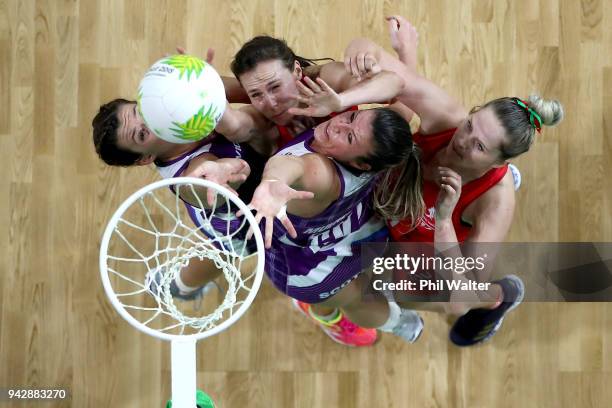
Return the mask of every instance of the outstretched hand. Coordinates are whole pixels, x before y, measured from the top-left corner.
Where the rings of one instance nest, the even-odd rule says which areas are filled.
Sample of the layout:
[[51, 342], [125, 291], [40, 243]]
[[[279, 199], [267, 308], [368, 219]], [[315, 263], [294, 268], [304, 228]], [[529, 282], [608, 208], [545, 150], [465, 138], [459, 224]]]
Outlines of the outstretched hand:
[[316, 82], [306, 76], [304, 79], [305, 85], [300, 81], [297, 81], [297, 85], [300, 95], [296, 97], [299, 102], [307, 106], [304, 108], [290, 108], [288, 112], [294, 115], [299, 115], [313, 117], [324, 117], [333, 112], [341, 111], [343, 107], [341, 97], [321, 78], [316, 78]]
[[[314, 197], [314, 193], [306, 191], [296, 191], [284, 182], [279, 180], [270, 179], [268, 180], [263, 180], [254, 192], [252, 200], [248, 207], [257, 212], [255, 216], [256, 223], [259, 224], [262, 218], [265, 218], [265, 229], [264, 234], [265, 248], [271, 248], [274, 222], [275, 216], [279, 219], [291, 238], [297, 238], [297, 233], [293, 225], [289, 219], [286, 212], [286, 205], [290, 200], [299, 199], [309, 199]], [[243, 211], [238, 211], [236, 215], [241, 216]], [[250, 230], [248, 237], [253, 234]]]
[[404, 17], [397, 15], [386, 17], [388, 25], [391, 45], [398, 55], [401, 61], [410, 66], [411, 68], [416, 69], [416, 55], [418, 43], [418, 32], [414, 26], [407, 20]]
[[[208, 160], [184, 173], [183, 176], [196, 177], [211, 181], [220, 185], [228, 189], [237, 195], [236, 191], [228, 183], [244, 182], [250, 172], [250, 168], [247, 162], [241, 159], [232, 158], [230, 159]], [[212, 206], [215, 203], [216, 191], [210, 188], [207, 191], [207, 203]]]

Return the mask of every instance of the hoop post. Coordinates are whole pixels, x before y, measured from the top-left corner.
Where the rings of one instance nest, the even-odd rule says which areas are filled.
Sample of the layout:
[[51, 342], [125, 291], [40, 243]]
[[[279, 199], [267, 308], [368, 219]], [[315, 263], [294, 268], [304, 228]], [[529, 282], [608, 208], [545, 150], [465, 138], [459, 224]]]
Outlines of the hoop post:
[[189, 337], [182, 339], [180, 338], [171, 340], [171, 365], [172, 387], [172, 394], [173, 408], [192, 408], [196, 407], [196, 391], [197, 387], [196, 380], [196, 375], [197, 371], [196, 364], [196, 340]]

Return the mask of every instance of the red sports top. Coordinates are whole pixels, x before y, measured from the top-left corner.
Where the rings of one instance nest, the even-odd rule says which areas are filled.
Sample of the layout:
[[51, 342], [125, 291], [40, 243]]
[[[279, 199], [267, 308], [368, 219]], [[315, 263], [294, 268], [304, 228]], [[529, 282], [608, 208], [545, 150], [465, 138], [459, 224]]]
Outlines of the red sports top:
[[[423, 196], [426, 208], [424, 216], [415, 229], [410, 230], [410, 220], [403, 220], [396, 223], [390, 221], [388, 224], [392, 240], [402, 242], [434, 242], [435, 222], [435, 205], [440, 187], [434, 181], [423, 180]], [[500, 181], [507, 173], [508, 165], [498, 168], [493, 168], [481, 177], [462, 186], [461, 195], [452, 215], [452, 219], [458, 242], [464, 242], [467, 238], [472, 227], [460, 218], [466, 207]], [[422, 150], [421, 159], [423, 163], [428, 163], [438, 151], [447, 146], [457, 129], [450, 129], [433, 135], [423, 135], [417, 132], [413, 135], [413, 139]]]

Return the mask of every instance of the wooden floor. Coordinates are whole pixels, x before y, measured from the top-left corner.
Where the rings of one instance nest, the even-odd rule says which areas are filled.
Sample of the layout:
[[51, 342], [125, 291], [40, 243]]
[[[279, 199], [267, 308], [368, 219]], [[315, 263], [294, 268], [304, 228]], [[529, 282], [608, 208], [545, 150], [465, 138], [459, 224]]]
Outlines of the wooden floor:
[[[603, 0], [341, 1], [296, 1], [0, 0], [0, 149], [5, 163], [0, 183], [0, 387], [66, 387], [72, 399], [52, 406], [95, 407], [160, 407], [169, 393], [169, 345], [133, 330], [116, 313], [107, 300], [99, 280], [98, 251], [103, 228], [118, 204], [137, 188], [158, 178], [152, 169], [110, 170], [97, 159], [91, 141], [90, 121], [102, 102], [120, 96], [133, 98], [139, 78], [150, 63], [179, 44], [202, 56], [208, 46], [216, 49], [216, 66], [227, 75], [231, 56], [245, 40], [261, 32], [283, 37], [301, 56], [341, 58], [343, 48], [353, 36], [367, 36], [389, 47], [383, 16], [395, 13], [408, 17], [420, 31], [419, 70], [470, 106], [501, 95], [525, 96], [532, 90], [563, 101], [567, 117], [559, 128], [545, 131], [529, 154], [516, 161], [524, 176], [510, 241], [612, 241], [612, 2]], [[525, 304], [509, 316], [502, 331], [487, 345], [462, 351], [447, 341], [448, 323], [440, 316], [425, 314], [426, 330], [417, 344], [407, 345], [387, 334], [374, 348], [351, 350], [335, 344], [290, 308], [289, 301], [265, 284], [251, 311], [229, 331], [198, 344], [198, 386], [212, 394], [219, 407], [609, 407], [612, 400], [612, 304]], [[0, 406], [41, 406], [36, 403], [17, 405], [0, 402]]]

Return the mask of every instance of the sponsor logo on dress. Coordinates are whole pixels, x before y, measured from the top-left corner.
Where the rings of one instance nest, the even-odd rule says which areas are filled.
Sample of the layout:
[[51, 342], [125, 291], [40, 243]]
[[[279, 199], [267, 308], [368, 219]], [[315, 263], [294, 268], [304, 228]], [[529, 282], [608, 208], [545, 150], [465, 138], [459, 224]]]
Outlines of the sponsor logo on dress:
[[435, 230], [435, 207], [429, 207], [423, 217], [422, 216], [419, 224], [419, 227], [422, 227], [428, 230]]

